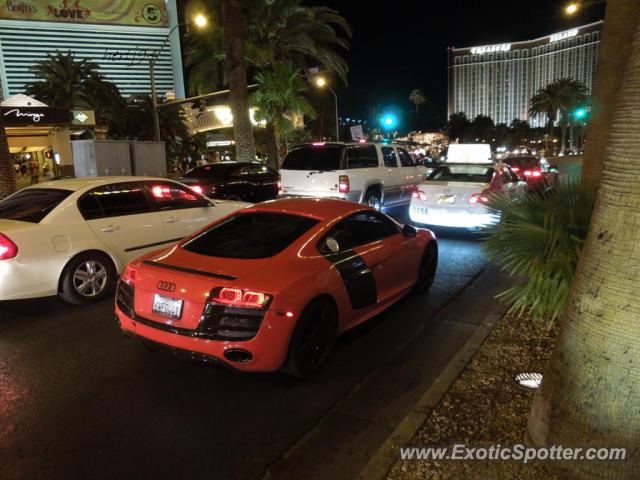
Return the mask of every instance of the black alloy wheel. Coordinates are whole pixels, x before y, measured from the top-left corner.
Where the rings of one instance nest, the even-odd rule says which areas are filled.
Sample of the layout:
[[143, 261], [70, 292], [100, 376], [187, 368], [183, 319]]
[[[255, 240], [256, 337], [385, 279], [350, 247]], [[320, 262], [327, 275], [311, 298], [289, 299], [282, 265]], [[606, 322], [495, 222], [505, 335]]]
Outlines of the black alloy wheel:
[[425, 249], [421, 258], [417, 282], [415, 288], [416, 292], [424, 293], [428, 292], [434, 281], [438, 260], [438, 251], [434, 241], [430, 241], [425, 248]]
[[309, 303], [302, 313], [297, 323], [291, 340], [288, 357], [284, 372], [300, 378], [307, 378], [319, 371], [325, 364], [330, 354], [336, 337], [337, 327], [337, 313], [334, 305], [330, 300], [323, 298], [317, 298]]

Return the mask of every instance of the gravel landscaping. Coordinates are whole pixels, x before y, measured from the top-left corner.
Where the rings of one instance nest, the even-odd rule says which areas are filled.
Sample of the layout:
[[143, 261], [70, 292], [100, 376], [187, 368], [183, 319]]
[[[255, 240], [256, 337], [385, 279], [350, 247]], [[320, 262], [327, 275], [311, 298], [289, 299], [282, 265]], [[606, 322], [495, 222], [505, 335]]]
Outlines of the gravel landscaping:
[[[410, 446], [448, 446], [461, 443], [471, 446], [487, 446], [498, 443], [504, 447], [523, 442], [523, 436], [534, 393], [516, 384], [513, 377], [520, 372], [544, 372], [552, 352], [557, 328], [547, 332], [543, 326], [525, 315], [518, 317], [506, 314], [495, 326], [489, 336], [460, 376], [453, 384], [410, 443]], [[446, 479], [520, 480], [537, 479], [553, 480], [559, 478], [549, 469], [550, 463], [536, 462], [525, 465], [515, 461], [412, 461], [396, 461], [388, 474], [387, 480]]]

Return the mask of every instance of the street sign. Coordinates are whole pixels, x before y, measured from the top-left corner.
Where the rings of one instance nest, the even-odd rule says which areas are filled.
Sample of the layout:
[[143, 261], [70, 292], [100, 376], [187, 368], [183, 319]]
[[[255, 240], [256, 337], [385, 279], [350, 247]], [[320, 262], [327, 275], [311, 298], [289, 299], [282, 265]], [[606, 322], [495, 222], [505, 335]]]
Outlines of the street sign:
[[351, 134], [352, 140], [357, 141], [364, 138], [364, 136], [363, 132], [362, 125], [356, 125], [350, 127]]

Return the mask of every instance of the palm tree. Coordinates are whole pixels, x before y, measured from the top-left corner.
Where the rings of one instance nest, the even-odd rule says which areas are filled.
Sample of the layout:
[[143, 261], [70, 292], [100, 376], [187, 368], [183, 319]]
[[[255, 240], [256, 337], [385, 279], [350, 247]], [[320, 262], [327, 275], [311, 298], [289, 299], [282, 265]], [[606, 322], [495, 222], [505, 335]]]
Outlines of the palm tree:
[[195, 94], [202, 95], [218, 90], [228, 84], [223, 35], [218, 19], [218, 15], [214, 14], [210, 16], [211, 27], [203, 31], [196, 31], [188, 33], [185, 37], [185, 65], [188, 71], [188, 87]]
[[416, 111], [416, 119], [418, 114], [419, 108], [420, 105], [426, 102], [426, 98], [420, 89], [415, 89], [413, 90], [412, 90], [409, 96], [409, 101], [415, 105]]
[[561, 151], [564, 151], [566, 147], [566, 131], [569, 120], [574, 111], [581, 105], [585, 103], [588, 97], [588, 91], [585, 85], [578, 81], [569, 78], [565, 78], [554, 81], [554, 88], [561, 99], [560, 104], [560, 111], [561, 115], [560, 119], [561, 131]]
[[[243, 2], [245, 19], [244, 40], [245, 57], [250, 67], [258, 73], [273, 74], [276, 67], [280, 62], [291, 61], [294, 67], [307, 72], [311, 66], [322, 66], [324, 70], [335, 74], [346, 82], [348, 67], [343, 58], [336, 52], [336, 48], [348, 48], [349, 42], [342, 36], [351, 37], [351, 31], [345, 19], [334, 10], [324, 7], [306, 7], [301, 5], [301, 0], [250, 0]], [[187, 53], [187, 64], [190, 68], [189, 82], [190, 88], [200, 93], [219, 88], [225, 80], [221, 74], [224, 69], [222, 63], [226, 60], [220, 49], [221, 40], [214, 28], [208, 39], [191, 38]], [[275, 129], [268, 127], [267, 136], [275, 134]], [[278, 141], [273, 138], [268, 141], [272, 148]]]
[[303, 114], [311, 117], [315, 116], [315, 111], [303, 95], [308, 89], [308, 83], [304, 81], [300, 70], [295, 68], [291, 62], [282, 62], [275, 65], [272, 71], [267, 71], [257, 74], [255, 78], [259, 86], [258, 90], [252, 95], [252, 103], [258, 107], [255, 120], [267, 120], [267, 144], [268, 164], [275, 169], [279, 168], [279, 153], [277, 141], [282, 140], [282, 134], [292, 130], [291, 122], [284, 114], [288, 111], [294, 114]]
[[250, 162], [255, 160], [256, 156], [255, 140], [253, 134], [249, 113], [249, 104], [243, 40], [242, 7], [240, 0], [221, 0], [220, 5], [220, 16], [223, 33], [223, 42], [227, 67], [229, 87], [229, 103], [233, 118], [233, 127], [236, 150], [236, 154], [239, 161]]
[[[562, 466], [570, 472], [562, 478], [595, 479], [636, 479], [640, 477], [640, 418], [637, 401], [640, 397], [640, 331], [638, 324], [640, 277], [637, 272], [640, 261], [640, 231], [638, 227], [638, 206], [640, 202], [640, 145], [637, 140], [640, 133], [640, 117], [637, 113], [640, 96], [640, 30], [636, 29], [629, 49], [629, 58], [623, 78], [609, 132], [609, 144], [603, 165], [602, 178], [588, 234], [575, 274], [566, 307], [561, 315], [560, 330], [550, 367], [544, 374], [542, 385], [535, 397], [528, 423], [529, 438], [537, 445], [553, 444], [627, 447], [626, 461], [608, 462], [567, 462]], [[606, 9], [623, 8], [622, 1], [610, 0]]]
[[57, 50], [54, 54], [48, 54], [46, 59], [38, 62], [28, 70], [38, 79], [25, 84], [25, 93], [51, 106], [62, 107], [70, 110], [74, 108], [89, 108], [95, 110], [97, 124], [111, 127], [111, 123], [119, 119], [126, 104], [115, 84], [105, 79], [99, 72], [99, 65], [86, 59], [77, 60], [71, 52], [63, 53]]
[[588, 127], [589, 148], [586, 149], [582, 162], [581, 187], [596, 192], [602, 173], [602, 165], [609, 139], [610, 128], [615, 106], [615, 99], [622, 81], [621, 73], [626, 65], [633, 34], [640, 20], [640, 2], [632, 1], [616, 2], [615, 8], [607, 8], [597, 62], [597, 73], [593, 94], [593, 102]]
[[345, 84], [348, 71], [348, 66], [336, 49], [348, 49], [351, 30], [345, 19], [335, 10], [325, 7], [308, 7], [301, 5], [302, 0], [247, 0], [245, 4], [247, 9], [247, 60], [258, 70], [272, 68], [278, 61], [291, 60], [293, 65], [306, 71], [310, 67], [320, 67], [329, 73], [337, 75]]
[[[558, 111], [561, 107], [561, 99], [553, 82], [544, 87], [538, 90], [536, 94], [531, 99], [530, 114], [535, 115], [542, 114], [547, 116], [549, 131], [549, 141], [553, 143], [554, 133], [554, 124], [556, 120]], [[548, 143], [547, 148], [547, 152], [550, 152], [550, 146]]]
[[[7, 136], [2, 115], [0, 115], [0, 199], [4, 198], [13, 193], [17, 190], [17, 186], [14, 167], [10, 154]], [[0, 85], [0, 91], [2, 91], [2, 85]], [[2, 98], [0, 94], [0, 99]]]

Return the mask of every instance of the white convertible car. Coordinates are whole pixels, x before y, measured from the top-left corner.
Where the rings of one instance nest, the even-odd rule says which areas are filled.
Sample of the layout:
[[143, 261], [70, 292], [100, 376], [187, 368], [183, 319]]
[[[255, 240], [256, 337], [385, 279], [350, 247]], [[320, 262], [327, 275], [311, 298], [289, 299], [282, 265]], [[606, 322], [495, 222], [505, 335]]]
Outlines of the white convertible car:
[[175, 242], [220, 218], [249, 205], [243, 202], [211, 200], [174, 181], [160, 178], [140, 177], [99, 177], [45, 182], [23, 189], [0, 202], [0, 300], [31, 298], [58, 294], [65, 300], [74, 304], [85, 304], [104, 298], [115, 284], [118, 274], [127, 262], [146, 252]]

